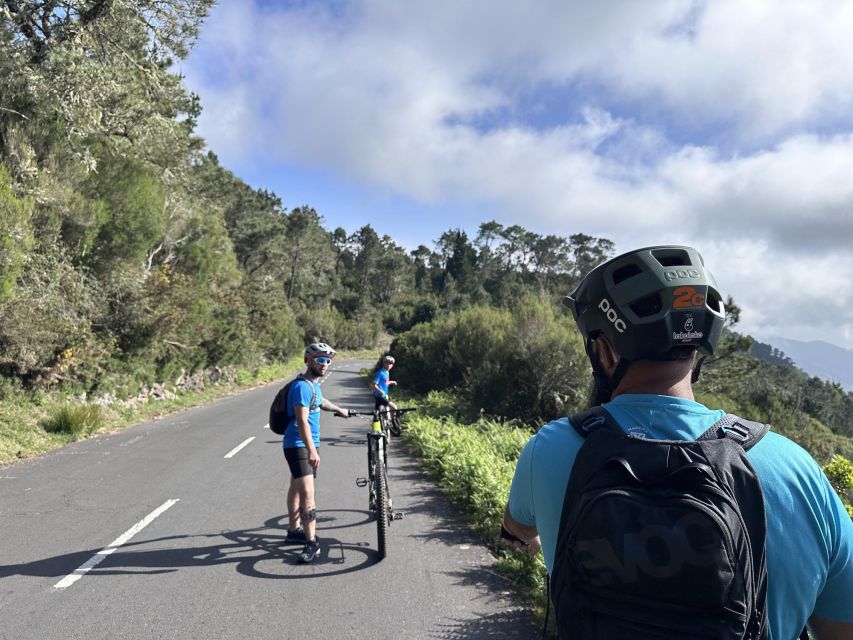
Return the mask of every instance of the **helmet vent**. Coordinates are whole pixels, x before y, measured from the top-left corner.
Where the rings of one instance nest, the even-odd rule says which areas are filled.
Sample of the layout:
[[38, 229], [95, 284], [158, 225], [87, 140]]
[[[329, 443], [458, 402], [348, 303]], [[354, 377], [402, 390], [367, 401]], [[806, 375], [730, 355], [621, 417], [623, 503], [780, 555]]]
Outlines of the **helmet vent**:
[[641, 274], [644, 271], [636, 264], [631, 263], [615, 270], [612, 275], [615, 286], [637, 275]]
[[724, 306], [720, 294], [714, 288], [710, 287], [707, 289], [706, 302], [707, 306], [718, 313], [724, 313]]
[[662, 308], [662, 301], [659, 294], [656, 293], [641, 299], [630, 304], [629, 307], [638, 317], [642, 318], [654, 315], [660, 312]]
[[659, 263], [664, 267], [687, 266], [692, 266], [692, 262], [689, 255], [686, 251], [679, 249], [663, 249], [661, 250], [652, 251], [652, 254]]

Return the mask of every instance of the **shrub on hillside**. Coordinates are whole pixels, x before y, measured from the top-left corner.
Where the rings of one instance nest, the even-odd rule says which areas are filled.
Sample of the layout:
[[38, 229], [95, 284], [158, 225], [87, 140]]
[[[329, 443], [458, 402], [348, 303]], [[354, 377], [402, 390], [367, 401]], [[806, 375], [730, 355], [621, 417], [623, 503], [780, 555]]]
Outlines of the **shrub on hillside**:
[[381, 323], [378, 311], [368, 308], [362, 310], [352, 317], [348, 317], [335, 308], [328, 306], [324, 308], [305, 308], [297, 316], [297, 321], [303, 332], [303, 339], [306, 343], [319, 340], [326, 342], [336, 349], [360, 349], [374, 346], [379, 334]]
[[472, 415], [481, 411], [489, 415], [506, 416], [533, 421], [553, 418], [581, 408], [585, 400], [589, 375], [588, 363], [580, 337], [571, 321], [557, 311], [552, 303], [534, 296], [526, 296], [507, 310], [488, 307], [472, 307], [417, 326], [394, 341], [391, 350], [397, 359], [396, 377], [406, 389], [419, 393], [443, 389], [464, 391], [469, 400]]
[[834, 488], [845, 503], [846, 508], [852, 519], [853, 517], [853, 488], [853, 464], [841, 455], [835, 455], [832, 459], [823, 469]]

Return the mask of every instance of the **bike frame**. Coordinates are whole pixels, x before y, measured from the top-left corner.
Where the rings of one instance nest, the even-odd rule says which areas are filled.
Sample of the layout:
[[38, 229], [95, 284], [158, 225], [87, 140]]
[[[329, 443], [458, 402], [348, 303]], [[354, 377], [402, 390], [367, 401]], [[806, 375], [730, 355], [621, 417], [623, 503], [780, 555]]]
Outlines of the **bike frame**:
[[386, 557], [387, 529], [391, 522], [395, 518], [387, 480], [387, 455], [388, 431], [383, 429], [379, 431], [372, 431], [367, 434], [368, 450], [368, 470], [369, 508], [371, 512], [375, 513], [377, 524], [377, 549], [380, 560]]
[[375, 515], [377, 526], [377, 547], [380, 561], [386, 557], [387, 530], [391, 522], [403, 518], [403, 513], [393, 511], [387, 472], [387, 452], [390, 440], [392, 414], [397, 416], [416, 409], [410, 408], [392, 410], [384, 408], [374, 410], [373, 415], [374, 430], [367, 432], [367, 460], [368, 474], [366, 478], [356, 478], [356, 484], [361, 487], [367, 486], [369, 490], [368, 503], [369, 511]]

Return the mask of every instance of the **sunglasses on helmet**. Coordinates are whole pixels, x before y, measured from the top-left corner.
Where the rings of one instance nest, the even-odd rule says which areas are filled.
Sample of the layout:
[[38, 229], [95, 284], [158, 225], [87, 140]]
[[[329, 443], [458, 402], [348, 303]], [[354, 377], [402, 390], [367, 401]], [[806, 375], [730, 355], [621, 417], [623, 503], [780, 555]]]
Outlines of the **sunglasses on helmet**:
[[322, 357], [317, 357], [313, 358], [313, 362], [314, 362], [320, 365], [327, 365], [331, 364], [332, 360], [332, 358], [331, 357], [321, 356]]

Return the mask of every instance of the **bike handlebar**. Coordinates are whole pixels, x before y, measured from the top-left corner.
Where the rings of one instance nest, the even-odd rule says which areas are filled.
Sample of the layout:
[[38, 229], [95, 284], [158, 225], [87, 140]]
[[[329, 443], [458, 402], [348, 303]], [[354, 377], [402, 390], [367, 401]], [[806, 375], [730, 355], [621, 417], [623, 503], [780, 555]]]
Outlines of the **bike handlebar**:
[[[348, 416], [344, 416], [341, 412], [333, 412], [334, 417], [340, 417], [344, 418], [349, 417], [362, 417], [367, 416], [369, 412], [359, 411], [350, 409], [348, 412]], [[398, 414], [402, 414], [418, 410], [418, 407], [391, 409], [390, 408], [378, 409], [381, 411]]]

